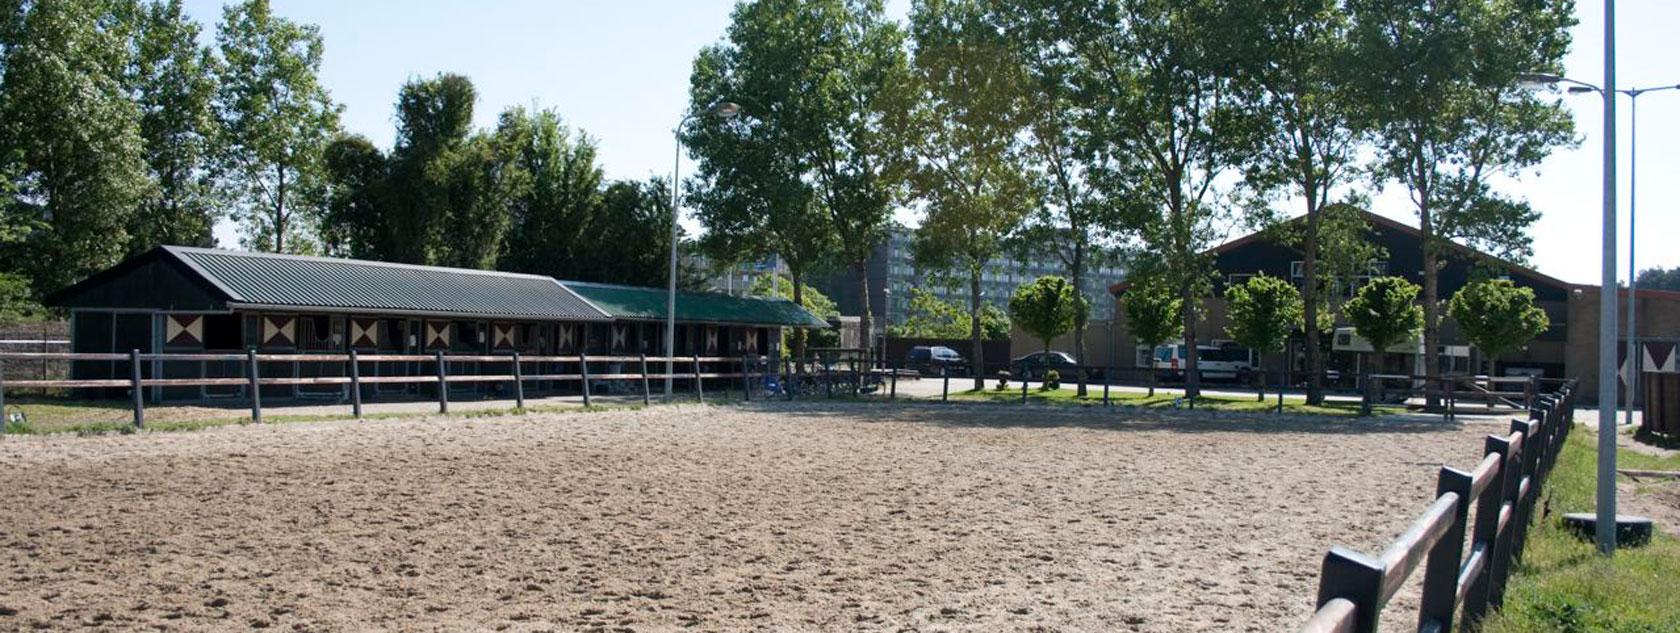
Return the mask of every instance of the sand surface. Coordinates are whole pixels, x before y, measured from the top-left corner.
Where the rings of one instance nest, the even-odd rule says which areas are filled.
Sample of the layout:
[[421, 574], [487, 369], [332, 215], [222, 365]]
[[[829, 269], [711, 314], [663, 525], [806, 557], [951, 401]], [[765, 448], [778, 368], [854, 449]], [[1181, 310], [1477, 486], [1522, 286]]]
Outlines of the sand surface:
[[[778, 404], [737, 407], [697, 406], [500, 418], [306, 423], [102, 437], [8, 437], [0, 448], [0, 631], [69, 629], [211, 631], [256, 628], [293, 631], [1033, 630], [1290, 631], [1310, 614], [1322, 554], [1332, 543], [1377, 551], [1428, 505], [1438, 464], [1472, 465], [1491, 426], [1411, 422], [1290, 421], [1272, 416], [977, 406]], [[1389, 627], [1404, 629], [1415, 616], [1415, 584], [1398, 598]]]

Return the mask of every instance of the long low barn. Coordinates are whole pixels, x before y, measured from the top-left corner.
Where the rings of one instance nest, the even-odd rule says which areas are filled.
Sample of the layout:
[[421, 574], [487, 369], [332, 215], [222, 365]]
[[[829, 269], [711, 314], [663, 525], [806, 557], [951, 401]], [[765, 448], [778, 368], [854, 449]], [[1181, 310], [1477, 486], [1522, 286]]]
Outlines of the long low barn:
[[[70, 310], [73, 353], [185, 353], [258, 351], [267, 354], [347, 352], [398, 354], [548, 355], [663, 355], [667, 297], [664, 289], [564, 281], [545, 276], [332, 258], [162, 246], [127, 260], [48, 297], [47, 304]], [[678, 293], [675, 353], [679, 356], [772, 356], [778, 353], [781, 328], [828, 327], [827, 323], [790, 301], [701, 293]], [[242, 376], [243, 366], [233, 361], [157, 361], [144, 368], [147, 378], [229, 378]], [[264, 362], [263, 376], [343, 376], [342, 363]], [[243, 386], [153, 388], [152, 399], [185, 400], [243, 396]], [[263, 397], [343, 397], [343, 385], [264, 385]], [[77, 361], [72, 364], [72, 379], [126, 378], [127, 362]], [[434, 370], [419, 363], [370, 363], [366, 375], [421, 375]], [[424, 393], [427, 385], [389, 383], [364, 386], [371, 393]], [[450, 374], [503, 373], [507, 367], [480, 367], [478, 362], [451, 362]], [[494, 383], [451, 383], [451, 391], [480, 392], [502, 388]], [[563, 369], [534, 367], [531, 374], [561, 373]], [[560, 390], [559, 384], [538, 383], [528, 389]]]

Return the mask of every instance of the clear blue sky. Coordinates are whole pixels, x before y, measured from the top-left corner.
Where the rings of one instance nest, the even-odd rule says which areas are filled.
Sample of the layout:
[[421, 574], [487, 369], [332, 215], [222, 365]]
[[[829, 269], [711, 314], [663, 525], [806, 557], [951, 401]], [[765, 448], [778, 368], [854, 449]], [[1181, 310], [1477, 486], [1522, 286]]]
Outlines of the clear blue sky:
[[[601, 159], [609, 177], [637, 178], [670, 174], [673, 149], [670, 130], [683, 111], [690, 62], [699, 48], [722, 37], [733, 2], [726, 0], [615, 2], [518, 0], [463, 2], [439, 0], [391, 1], [273, 0], [277, 14], [320, 26], [327, 47], [321, 77], [335, 100], [345, 106], [343, 126], [389, 148], [393, 135], [392, 108], [398, 88], [408, 79], [452, 71], [469, 76], [478, 88], [477, 124], [490, 127], [499, 111], [510, 104], [552, 107], [599, 142]], [[1536, 267], [1571, 282], [1596, 283], [1599, 265], [1601, 105], [1589, 96], [1565, 97], [1575, 111], [1581, 147], [1558, 152], [1538, 169], [1503, 187], [1530, 200], [1544, 215], [1534, 230]], [[1640, 97], [1640, 266], [1680, 266], [1680, 208], [1680, 156], [1680, 90]], [[1671, 0], [1624, 0], [1619, 7], [1618, 82], [1622, 87], [1680, 83], [1680, 46], [1671, 29], [1680, 19], [1680, 4]], [[1602, 85], [1602, 1], [1581, 0], [1568, 75]], [[1628, 150], [1628, 99], [1621, 99], [1622, 257], [1625, 271]], [[1376, 198], [1376, 212], [1414, 222], [1404, 191], [1390, 190]], [[219, 19], [221, 0], [188, 0], [188, 12], [209, 26]], [[891, 0], [888, 7], [900, 18], [906, 13], [909, 0]], [[231, 227], [218, 227], [223, 245], [236, 244]]]

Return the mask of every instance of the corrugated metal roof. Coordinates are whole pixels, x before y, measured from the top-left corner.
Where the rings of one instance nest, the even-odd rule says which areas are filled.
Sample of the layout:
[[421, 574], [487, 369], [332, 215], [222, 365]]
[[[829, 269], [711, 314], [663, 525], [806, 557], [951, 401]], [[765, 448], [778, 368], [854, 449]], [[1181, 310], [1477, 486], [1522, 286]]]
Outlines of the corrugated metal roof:
[[179, 247], [164, 247], [230, 296], [231, 301], [247, 305], [430, 313], [589, 321], [610, 321], [610, 317], [550, 277], [499, 272], [396, 264], [357, 260]]
[[[692, 322], [803, 327], [829, 327], [827, 322], [789, 300], [729, 296], [722, 294], [679, 292], [676, 301], [677, 321]], [[614, 318], [641, 320], [662, 320], [666, 318], [667, 291], [663, 289], [568, 281], [559, 282]]]

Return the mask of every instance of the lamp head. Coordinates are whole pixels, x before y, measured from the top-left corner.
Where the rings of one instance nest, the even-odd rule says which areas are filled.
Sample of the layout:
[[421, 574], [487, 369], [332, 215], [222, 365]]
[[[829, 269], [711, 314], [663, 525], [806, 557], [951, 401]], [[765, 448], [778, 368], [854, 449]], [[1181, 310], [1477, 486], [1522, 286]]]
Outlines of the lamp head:
[[735, 102], [721, 100], [714, 103], [707, 108], [706, 115], [716, 117], [722, 119], [730, 119], [734, 118], [739, 114], [740, 106]]
[[1518, 73], [1517, 78], [1518, 84], [1531, 89], [1542, 89], [1551, 87], [1563, 81], [1563, 77], [1559, 75], [1547, 73]]

